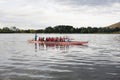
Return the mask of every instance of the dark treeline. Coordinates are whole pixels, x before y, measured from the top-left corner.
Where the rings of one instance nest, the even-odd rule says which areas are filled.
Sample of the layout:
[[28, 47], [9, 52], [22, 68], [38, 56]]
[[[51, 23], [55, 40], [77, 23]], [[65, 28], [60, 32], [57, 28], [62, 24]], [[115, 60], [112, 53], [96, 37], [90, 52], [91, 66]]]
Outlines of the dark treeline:
[[74, 26], [64, 25], [57, 25], [59, 26], [52, 27], [48, 27], [44, 29], [40, 29], [36, 30], [31, 29], [25, 30], [19, 29], [15, 27], [10, 28], [6, 27], [4, 27], [0, 29], [0, 33], [36, 33], [34, 32], [39, 33], [120, 33], [120, 28], [116, 27], [118, 28], [101, 27], [97, 28], [99, 27], [90, 27], [84, 28], [86, 27], [76, 28], [72, 27]]

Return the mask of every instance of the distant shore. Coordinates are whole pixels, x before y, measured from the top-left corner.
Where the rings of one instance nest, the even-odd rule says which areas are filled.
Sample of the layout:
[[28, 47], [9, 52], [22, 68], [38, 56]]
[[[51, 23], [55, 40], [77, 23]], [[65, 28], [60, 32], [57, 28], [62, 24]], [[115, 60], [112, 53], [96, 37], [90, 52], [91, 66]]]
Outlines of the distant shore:
[[36, 29], [38, 30], [33, 29], [29, 29], [25, 30], [26, 29], [22, 30], [24, 29], [19, 29], [15, 27], [10, 28], [6, 27], [1, 28], [3, 29], [0, 28], [0, 33], [53, 33], [68, 34], [120, 34], [120, 28], [118, 27], [114, 28], [106, 27], [92, 27], [88, 26], [90, 27], [86, 27], [74, 28], [73, 26], [65, 25], [57, 25], [59, 26], [51, 27], [51, 26], [44, 29]]

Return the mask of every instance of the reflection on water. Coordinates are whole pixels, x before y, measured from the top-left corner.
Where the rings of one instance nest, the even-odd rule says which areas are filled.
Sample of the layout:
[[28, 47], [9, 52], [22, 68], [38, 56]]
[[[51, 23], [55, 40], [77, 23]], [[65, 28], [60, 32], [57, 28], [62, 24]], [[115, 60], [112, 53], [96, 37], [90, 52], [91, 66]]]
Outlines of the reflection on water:
[[[35, 52], [43, 50], [53, 49], [52, 50], [58, 49], [61, 50], [67, 50], [65, 51], [69, 50], [69, 45], [59, 45], [51, 44], [47, 44], [41, 43], [43, 44], [39, 43], [33, 43], [35, 47]], [[33, 46], [33, 45], [32, 44], [32, 46]]]
[[37, 52], [37, 43], [35, 43], [35, 52]]
[[[91, 34], [86, 34], [88, 35], [82, 34], [68, 34], [68, 36], [73, 36], [74, 39], [78, 40], [89, 41], [89, 42], [88, 46], [69, 46], [49, 45], [42, 44], [36, 43], [30, 44], [25, 40], [31, 39], [31, 34], [5, 34], [1, 34], [0, 37], [0, 64], [0, 80], [120, 80], [120, 35]], [[59, 34], [49, 34], [51, 36], [57, 36], [61, 34]], [[47, 34], [43, 34], [41, 35], [46, 36]]]

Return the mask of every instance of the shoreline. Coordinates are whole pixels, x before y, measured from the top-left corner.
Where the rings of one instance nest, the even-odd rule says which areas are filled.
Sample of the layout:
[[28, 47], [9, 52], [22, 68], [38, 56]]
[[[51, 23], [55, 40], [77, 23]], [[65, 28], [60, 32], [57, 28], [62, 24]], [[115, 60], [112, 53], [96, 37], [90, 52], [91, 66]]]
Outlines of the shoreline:
[[[36, 33], [39, 34], [120, 34], [120, 32], [115, 32], [113, 33]], [[1, 34], [35, 34], [33, 33], [0, 33]]]

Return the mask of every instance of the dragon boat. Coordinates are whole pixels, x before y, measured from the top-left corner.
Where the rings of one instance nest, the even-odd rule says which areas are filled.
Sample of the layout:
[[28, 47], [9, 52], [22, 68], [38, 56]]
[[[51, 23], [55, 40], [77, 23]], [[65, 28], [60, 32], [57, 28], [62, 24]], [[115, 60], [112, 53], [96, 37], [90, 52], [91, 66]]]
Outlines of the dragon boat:
[[58, 42], [54, 41], [38, 41], [32, 40], [28, 40], [29, 43], [35, 43], [44, 44], [48, 44], [61, 45], [84, 45], [88, 43], [87, 41], [70, 41], [62, 42], [56, 41]]

